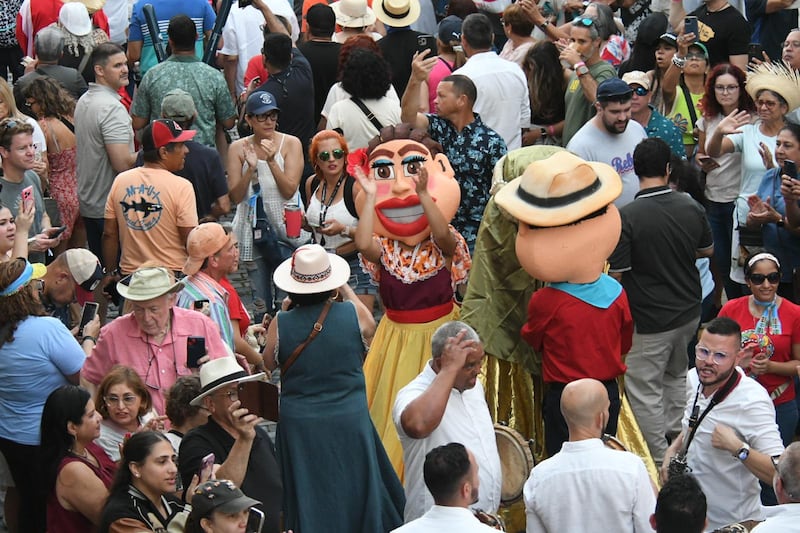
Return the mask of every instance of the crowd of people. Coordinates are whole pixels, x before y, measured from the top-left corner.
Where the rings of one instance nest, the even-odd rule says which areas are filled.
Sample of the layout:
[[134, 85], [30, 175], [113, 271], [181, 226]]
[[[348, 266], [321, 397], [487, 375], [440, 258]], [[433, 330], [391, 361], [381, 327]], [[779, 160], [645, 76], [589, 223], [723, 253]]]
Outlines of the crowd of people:
[[[797, 9], [789, 2], [706, 0], [515, 0], [251, 0], [8, 0], [0, 8], [0, 469], [5, 524], [9, 532], [360, 532], [489, 531], [505, 521], [509, 531], [789, 531], [800, 503], [800, 384], [800, 34]], [[497, 445], [494, 423], [508, 423], [535, 444], [536, 466], [519, 473]], [[526, 479], [509, 498], [509, 478]], [[611, 450], [609, 436], [629, 450]]]

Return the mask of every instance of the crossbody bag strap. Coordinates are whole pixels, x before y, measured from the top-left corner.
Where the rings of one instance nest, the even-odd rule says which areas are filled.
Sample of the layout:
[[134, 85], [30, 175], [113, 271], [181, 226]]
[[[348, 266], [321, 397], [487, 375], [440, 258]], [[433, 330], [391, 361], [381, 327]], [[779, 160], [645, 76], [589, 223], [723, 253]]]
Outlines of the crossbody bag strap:
[[376, 127], [379, 132], [383, 129], [383, 125], [378, 120], [375, 116], [373, 112], [357, 97], [351, 96], [350, 100], [354, 102], [364, 114], [372, 124]]
[[682, 91], [684, 95], [685, 102], [690, 116], [691, 122], [687, 127], [687, 133], [692, 134], [696, 124], [697, 120], [697, 116], [696, 111], [693, 100], [692, 100], [690, 91], [682, 79], [680, 85]]
[[332, 304], [331, 300], [328, 300], [322, 310], [309, 335], [292, 353], [286, 361], [286, 362], [281, 365], [281, 378], [285, 377], [289, 370], [301, 353], [316, 337], [323, 330], [323, 325]]
[[[733, 373], [723, 387], [716, 392], [706, 408], [696, 421], [691, 420], [697, 416], [694, 410], [690, 418], [690, 423], [691, 431], [685, 444], [683, 450], [685, 456], [700, 424], [714, 406], [722, 402], [731, 392], [739, 382], [741, 380], [741, 376], [738, 371], [734, 369]], [[697, 387], [703, 387], [700, 383]]]

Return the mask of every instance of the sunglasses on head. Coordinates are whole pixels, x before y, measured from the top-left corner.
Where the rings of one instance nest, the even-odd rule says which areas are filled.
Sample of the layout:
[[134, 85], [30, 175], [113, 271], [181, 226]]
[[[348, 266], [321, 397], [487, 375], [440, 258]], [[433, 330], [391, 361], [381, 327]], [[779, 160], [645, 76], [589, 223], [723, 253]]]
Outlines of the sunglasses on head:
[[756, 285], [761, 285], [766, 279], [771, 284], [776, 284], [780, 282], [781, 276], [779, 272], [772, 272], [766, 275], [755, 273], [749, 275], [749, 280]]
[[578, 23], [586, 27], [589, 27], [593, 25], [595, 21], [592, 18], [584, 17], [583, 18], [577, 19]]
[[335, 149], [330, 152], [326, 151], [320, 152], [317, 157], [322, 161], [327, 161], [331, 159], [331, 156], [337, 160], [339, 160], [343, 158], [345, 154], [344, 150], [340, 149]]

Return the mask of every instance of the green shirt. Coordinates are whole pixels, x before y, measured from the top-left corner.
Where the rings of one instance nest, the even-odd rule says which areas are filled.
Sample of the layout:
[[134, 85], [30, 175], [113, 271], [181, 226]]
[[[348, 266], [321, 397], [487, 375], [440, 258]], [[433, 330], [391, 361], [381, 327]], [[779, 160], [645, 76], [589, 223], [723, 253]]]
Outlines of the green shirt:
[[[566, 110], [564, 128], [562, 138], [563, 146], [566, 146], [574, 134], [595, 115], [594, 102], [589, 102], [585, 99], [582, 86], [577, 75], [574, 71], [570, 78], [565, 95], [565, 104]], [[598, 84], [607, 79], [616, 77], [616, 72], [610, 64], [603, 60], [589, 67], [590, 74]]]
[[164, 62], [147, 71], [135, 95], [131, 108], [131, 114], [136, 117], [147, 118], [151, 121], [161, 117], [161, 102], [168, 91], [178, 88], [184, 90], [192, 96], [197, 112], [193, 128], [198, 132], [194, 140], [210, 147], [215, 147], [216, 121], [223, 121], [235, 116], [236, 112], [224, 77], [219, 71], [201, 61], [195, 56], [176, 56], [172, 55]]

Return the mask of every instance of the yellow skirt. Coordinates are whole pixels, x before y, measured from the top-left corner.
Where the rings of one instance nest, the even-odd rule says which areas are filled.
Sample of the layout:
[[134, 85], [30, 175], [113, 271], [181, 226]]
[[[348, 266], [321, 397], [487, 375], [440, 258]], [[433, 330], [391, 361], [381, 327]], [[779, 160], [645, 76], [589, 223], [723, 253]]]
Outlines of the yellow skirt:
[[431, 359], [431, 337], [437, 328], [448, 321], [457, 320], [460, 314], [460, 308], [455, 305], [450, 313], [432, 322], [411, 324], [395, 322], [386, 316], [382, 317], [374, 337], [363, 368], [365, 379], [367, 400], [373, 422], [389, 458], [401, 481], [403, 480], [403, 452], [392, 418], [392, 410], [397, 392], [410, 382], [424, 369], [424, 365]]

